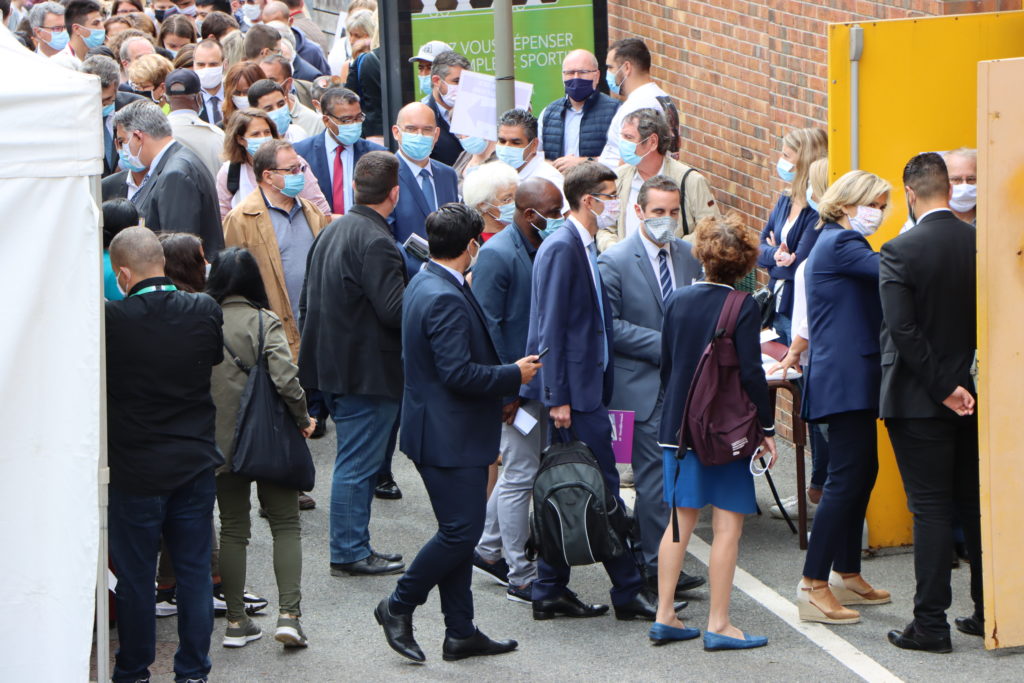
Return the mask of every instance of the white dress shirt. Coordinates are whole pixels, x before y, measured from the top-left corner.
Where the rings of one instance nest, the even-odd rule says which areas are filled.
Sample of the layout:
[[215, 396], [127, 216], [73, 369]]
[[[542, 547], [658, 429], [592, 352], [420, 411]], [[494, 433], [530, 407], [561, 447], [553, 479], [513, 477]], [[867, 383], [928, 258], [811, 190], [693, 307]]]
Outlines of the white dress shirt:
[[223, 85], [222, 83], [217, 92], [212, 94], [202, 88], [201, 92], [204, 103], [204, 108], [211, 124], [213, 122], [213, 118], [210, 112], [213, 106], [210, 100], [214, 97], [218, 97], [218, 102], [216, 106], [221, 109], [221, 120], [223, 120], [223, 111], [222, 106], [224, 102], [224, 92]]
[[[588, 264], [590, 263], [589, 245], [595, 242], [595, 238], [582, 224], [577, 221], [574, 217], [570, 216], [566, 222], [574, 228], [575, 228], [582, 241]], [[591, 274], [592, 284], [597, 292], [597, 284], [593, 268], [589, 268]]]
[[661, 268], [659, 254], [663, 249], [666, 253], [667, 265], [670, 276], [672, 290], [677, 289], [676, 277], [673, 266], [671, 247], [671, 241], [660, 247], [653, 243], [644, 232], [641, 232], [641, 239], [654, 273], [660, 288], [661, 276]]
[[518, 171], [518, 175], [520, 183], [530, 178], [535, 177], [542, 178], [554, 183], [563, 197], [563, 203], [562, 214], [566, 213], [570, 210], [568, 204], [564, 197], [564, 177], [554, 166], [546, 162], [543, 152], [539, 149], [533, 158], [528, 162]]
[[599, 160], [613, 170], [618, 167], [621, 159], [618, 147], [620, 132], [623, 121], [628, 114], [643, 108], [653, 108], [663, 112], [663, 108], [657, 97], [668, 95], [652, 81], [635, 89], [620, 106], [609, 125], [606, 144]]
[[[353, 206], [353, 192], [352, 185], [354, 162], [354, 154], [352, 145], [346, 145], [341, 153], [341, 158], [344, 177], [344, 205], [346, 212]], [[334, 187], [335, 165], [336, 150], [340, 144], [326, 129], [323, 134], [325, 138], [325, 147], [332, 188]]]

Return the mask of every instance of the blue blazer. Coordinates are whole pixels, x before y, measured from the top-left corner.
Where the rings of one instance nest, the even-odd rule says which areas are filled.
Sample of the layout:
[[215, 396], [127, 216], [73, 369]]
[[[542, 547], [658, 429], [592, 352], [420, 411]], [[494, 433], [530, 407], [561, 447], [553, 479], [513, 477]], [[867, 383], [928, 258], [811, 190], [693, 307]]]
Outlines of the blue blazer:
[[[325, 132], [320, 134], [311, 136], [299, 142], [294, 145], [295, 150], [309, 165], [329, 205], [334, 209], [333, 187], [330, 172], [334, 160], [327, 158]], [[364, 154], [370, 151], [387, 151], [382, 145], [363, 139], [358, 139], [353, 145], [353, 167]]]
[[[542, 361], [543, 365], [534, 378], [520, 393], [524, 398], [542, 401], [545, 406], [552, 407], [569, 404], [574, 411], [592, 412], [609, 403], [612, 394], [614, 375], [612, 353], [614, 346], [613, 317], [608, 295], [603, 295], [604, 326], [591, 276], [590, 260], [577, 230], [570, 222], [544, 240], [536, 256], [533, 270], [530, 319], [526, 350], [532, 354], [549, 347], [549, 352]], [[602, 370], [604, 338], [608, 339], [609, 361], [607, 368]]]
[[878, 411], [881, 375], [880, 354], [880, 333], [882, 317], [879, 289], [880, 256], [858, 232], [831, 223], [824, 225], [805, 267], [805, 279], [810, 340], [809, 356], [803, 401], [804, 418], [815, 420], [837, 413], [860, 410]]
[[400, 429], [401, 450], [418, 464], [436, 467], [486, 467], [494, 461], [499, 448], [503, 396], [514, 395], [522, 378], [516, 364], [501, 365], [487, 329], [483, 313], [469, 289], [460, 285], [453, 276], [435, 263], [430, 262], [414, 278], [406, 290], [403, 302], [402, 330], [403, 361], [405, 380]]
[[[659, 397], [662, 329], [665, 306], [659, 279], [648, 257], [641, 235], [638, 231], [628, 238], [614, 245], [600, 255], [599, 265], [613, 316], [615, 381], [610, 408], [634, 411], [637, 422], [661, 418], [653, 413]], [[700, 263], [692, 256], [690, 244], [673, 237], [668, 244], [671, 266], [678, 288], [686, 287], [702, 274]]]
[[[815, 229], [820, 219], [818, 212], [808, 206], [803, 208], [787, 235], [786, 242], [791, 253], [795, 253], [797, 258], [791, 266], [785, 267], [776, 266], [774, 257], [781, 240], [782, 231], [791, 210], [791, 198], [787, 195], [781, 195], [760, 235], [760, 252], [757, 264], [766, 269], [770, 277], [769, 287], [773, 290], [778, 280], [784, 281], [781, 297], [777, 300], [776, 307], [777, 312], [788, 317], [792, 316], [793, 300], [793, 283], [797, 267], [808, 257], [819, 235], [819, 231]], [[776, 246], [766, 244], [769, 233], [773, 236]]]
[[[419, 180], [413, 174], [404, 160], [399, 158], [399, 178], [400, 194], [398, 203], [388, 220], [397, 244], [402, 245], [409, 236], [415, 232], [426, 239], [425, 220], [431, 211], [420, 187]], [[450, 167], [431, 158], [430, 162], [437, 201], [437, 207], [459, 200], [457, 173]], [[421, 266], [421, 262], [404, 253], [402, 249], [410, 277], [414, 276]]]
[[501, 363], [512, 363], [525, 356], [530, 314], [533, 263], [532, 246], [528, 245], [520, 230], [515, 224], [511, 224], [488, 240], [481, 249], [473, 269], [472, 290], [482, 308]]

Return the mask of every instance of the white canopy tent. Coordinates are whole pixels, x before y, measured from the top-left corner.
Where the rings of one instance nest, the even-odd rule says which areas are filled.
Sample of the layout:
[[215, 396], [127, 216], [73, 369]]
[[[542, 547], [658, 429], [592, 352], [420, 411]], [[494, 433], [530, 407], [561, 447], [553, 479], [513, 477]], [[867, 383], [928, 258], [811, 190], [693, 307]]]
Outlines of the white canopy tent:
[[0, 247], [0, 291], [7, 292], [3, 330], [0, 334], [0, 384], [4, 391], [0, 421], [0, 509], [3, 561], [0, 565], [0, 600], [8, 617], [0, 622], [0, 681], [80, 681], [88, 679], [100, 547], [99, 486], [101, 448], [105, 448], [100, 217], [93, 193], [102, 169], [99, 82], [95, 76], [76, 73], [22, 47], [5, 28], [0, 28]]

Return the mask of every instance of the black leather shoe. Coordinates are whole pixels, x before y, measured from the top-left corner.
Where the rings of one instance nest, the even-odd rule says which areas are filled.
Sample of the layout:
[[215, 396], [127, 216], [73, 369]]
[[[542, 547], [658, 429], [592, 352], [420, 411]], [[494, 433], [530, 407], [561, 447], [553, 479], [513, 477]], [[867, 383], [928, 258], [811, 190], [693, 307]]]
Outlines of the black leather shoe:
[[358, 576], [373, 575], [384, 575], [401, 573], [406, 567], [402, 562], [388, 561], [377, 555], [371, 554], [361, 560], [350, 563], [331, 563], [331, 572], [332, 576], [354, 575]]
[[378, 483], [374, 490], [374, 496], [379, 499], [394, 500], [403, 498], [402, 493], [397, 484], [393, 479], [389, 479], [389, 480]]
[[371, 554], [379, 558], [388, 562], [402, 562], [403, 558], [402, 554], [396, 553], [383, 553], [371, 548]]
[[984, 637], [984, 630], [983, 619], [976, 614], [966, 617], [959, 617], [954, 620], [956, 628], [963, 633], [975, 636]]
[[[695, 576], [681, 572], [675, 591], [675, 596], [677, 600], [683, 600], [687, 597], [683, 593], [704, 586], [707, 580], [703, 577]], [[656, 572], [651, 576], [649, 575], [646, 582], [648, 590], [652, 595], [656, 596], [658, 592], [658, 582]]]
[[446, 636], [443, 642], [442, 653], [444, 661], [455, 661], [471, 657], [480, 656], [497, 655], [507, 653], [517, 649], [518, 643], [514, 640], [507, 640], [497, 641], [488, 637], [477, 629], [475, 634], [467, 638], [453, 638]]
[[915, 650], [936, 653], [952, 653], [951, 641], [949, 635], [938, 636], [921, 633], [917, 628], [915, 623], [911, 622], [903, 631], [894, 629], [888, 632], [888, 640], [894, 645], [902, 649]]
[[384, 598], [377, 606], [374, 611], [374, 616], [378, 624], [382, 626], [388, 645], [397, 653], [413, 661], [421, 663], [427, 659], [413, 636], [412, 615], [395, 615], [390, 612], [389, 605], [389, 598]]
[[587, 618], [600, 616], [606, 613], [609, 609], [608, 605], [598, 604], [592, 605], [584, 604], [573, 592], [565, 591], [561, 596], [549, 599], [537, 600], [532, 601], [533, 620], [546, 620], [561, 616], [576, 618]]
[[[631, 620], [637, 618], [648, 621], [656, 621], [657, 603], [656, 598], [646, 591], [641, 589], [631, 601], [622, 605], [614, 605], [615, 617], [620, 620]], [[678, 601], [674, 603], [674, 607], [677, 612], [688, 606], [687, 601]]]

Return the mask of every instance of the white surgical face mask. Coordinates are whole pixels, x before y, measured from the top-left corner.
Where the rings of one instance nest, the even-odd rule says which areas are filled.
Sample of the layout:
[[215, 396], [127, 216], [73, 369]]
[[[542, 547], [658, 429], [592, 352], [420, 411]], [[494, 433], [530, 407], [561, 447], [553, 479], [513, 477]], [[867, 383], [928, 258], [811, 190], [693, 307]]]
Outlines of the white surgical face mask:
[[232, 102], [236, 109], [244, 109], [249, 107], [248, 97], [244, 96], [234, 95], [232, 98]]
[[454, 107], [458, 90], [458, 85], [445, 82], [447, 90], [445, 93], [441, 94], [441, 98], [445, 105], [450, 108]]
[[952, 209], [960, 213], [966, 213], [975, 208], [977, 201], [977, 186], [972, 184], [964, 183], [952, 185], [953, 191], [949, 204]]
[[866, 237], [876, 232], [882, 221], [883, 214], [881, 209], [867, 206], [857, 206], [857, 213], [849, 218], [851, 226], [854, 230]]
[[599, 214], [592, 211], [597, 218], [598, 228], [601, 229], [611, 228], [617, 224], [620, 210], [620, 203], [618, 199], [603, 200], [603, 212]]
[[207, 90], [212, 90], [220, 86], [223, 78], [223, 66], [216, 66], [197, 69], [195, 71], [200, 78], [201, 86]]

